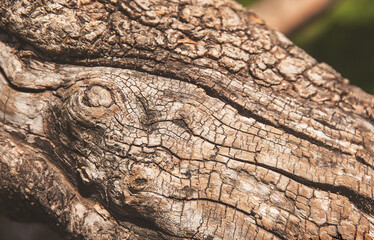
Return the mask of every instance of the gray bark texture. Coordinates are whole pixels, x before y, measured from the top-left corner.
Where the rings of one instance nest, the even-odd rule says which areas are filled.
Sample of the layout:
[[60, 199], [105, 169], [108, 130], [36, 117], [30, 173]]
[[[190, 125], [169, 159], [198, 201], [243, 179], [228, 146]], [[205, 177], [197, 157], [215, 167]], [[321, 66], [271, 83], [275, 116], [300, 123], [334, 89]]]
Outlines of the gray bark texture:
[[39, 0], [1, 0], [0, 6], [0, 209], [2, 213], [15, 219], [47, 222], [66, 238], [77, 239], [365, 239], [374, 239], [374, 97], [355, 87], [326, 64], [317, 62], [280, 33], [269, 28], [256, 16], [232, 0]]

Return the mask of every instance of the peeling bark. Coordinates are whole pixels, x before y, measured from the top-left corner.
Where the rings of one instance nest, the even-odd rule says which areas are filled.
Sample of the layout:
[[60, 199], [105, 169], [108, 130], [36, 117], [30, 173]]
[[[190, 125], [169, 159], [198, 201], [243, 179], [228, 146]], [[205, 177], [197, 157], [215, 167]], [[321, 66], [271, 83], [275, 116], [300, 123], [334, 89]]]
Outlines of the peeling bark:
[[316, 61], [278, 32], [268, 28], [259, 18], [233, 1], [219, 0], [168, 1], [162, 0], [111, 1], [55, 0], [48, 1], [6, 0], [0, 2], [0, 180], [0, 211], [15, 218], [45, 221], [68, 238], [77, 239], [344, 239], [374, 239], [373, 161], [374, 157], [374, 97], [351, 85], [328, 65]]

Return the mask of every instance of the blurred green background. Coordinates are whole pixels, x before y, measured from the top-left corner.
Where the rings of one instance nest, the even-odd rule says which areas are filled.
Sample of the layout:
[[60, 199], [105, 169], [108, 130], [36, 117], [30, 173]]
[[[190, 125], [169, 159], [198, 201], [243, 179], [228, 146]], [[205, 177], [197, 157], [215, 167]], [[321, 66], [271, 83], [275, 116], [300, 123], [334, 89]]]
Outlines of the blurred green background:
[[[321, 62], [326, 62], [339, 72], [353, 84], [362, 88], [367, 92], [374, 94], [374, 0], [339, 0], [336, 5], [314, 21], [299, 31], [289, 36], [294, 43], [305, 50], [312, 56]], [[258, 0], [239, 0], [245, 7]]]

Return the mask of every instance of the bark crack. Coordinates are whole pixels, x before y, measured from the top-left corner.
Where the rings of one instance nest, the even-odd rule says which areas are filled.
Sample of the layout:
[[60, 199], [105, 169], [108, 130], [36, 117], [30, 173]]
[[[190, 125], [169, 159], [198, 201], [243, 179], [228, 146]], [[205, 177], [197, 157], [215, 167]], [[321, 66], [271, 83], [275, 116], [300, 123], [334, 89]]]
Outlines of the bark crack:
[[[191, 201], [205, 201], [217, 204], [219, 204], [232, 209], [252, 218], [256, 221], [257, 219], [261, 219], [261, 215], [258, 214], [252, 210], [249, 212], [235, 206], [222, 201], [206, 198], [181, 198], [173, 196], [166, 196], [162, 194], [155, 192], [147, 192], [145, 193], [149, 193], [164, 197], [170, 199], [178, 201], [182, 201], [186, 202]], [[286, 238], [276, 231], [274, 231], [265, 227], [260, 225], [255, 225], [268, 232], [272, 234], [278, 238], [282, 240], [287, 240]]]
[[35, 94], [58, 90], [58, 88], [55, 89], [50, 87], [46, 87], [42, 89], [29, 88], [25, 87], [20, 87], [12, 83], [12, 82], [8, 77], [3, 68], [0, 65], [0, 73], [6, 81], [9, 87], [14, 90], [18, 92], [29, 93], [35, 93]]
[[278, 173], [283, 175], [299, 183], [312, 188], [321, 190], [326, 192], [330, 192], [347, 197], [350, 201], [352, 203], [358, 208], [364, 212], [371, 215], [374, 214], [374, 200], [368, 197], [362, 195], [347, 187], [343, 186], [336, 186], [331, 184], [325, 183], [314, 182], [305, 178], [293, 174], [281, 169], [257, 162], [255, 155], [255, 162], [250, 162], [246, 160], [237, 158], [233, 158], [233, 160], [244, 162], [249, 164], [253, 164]]

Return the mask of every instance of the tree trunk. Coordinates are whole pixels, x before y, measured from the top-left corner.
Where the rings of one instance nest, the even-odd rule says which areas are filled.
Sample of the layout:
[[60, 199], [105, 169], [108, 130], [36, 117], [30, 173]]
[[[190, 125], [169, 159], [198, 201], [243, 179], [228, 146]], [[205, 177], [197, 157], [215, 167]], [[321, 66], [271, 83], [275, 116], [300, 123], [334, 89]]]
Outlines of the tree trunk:
[[0, 157], [0, 208], [3, 213], [17, 219], [47, 222], [67, 238], [80, 239], [346, 239], [374, 239], [374, 168], [374, 97], [353, 86], [326, 64], [317, 62], [278, 32], [268, 28], [260, 19], [231, 0], [136, 0], [132, 1], [110, 0], [51, 0], [47, 1], [3, 0], [0, 4]]

